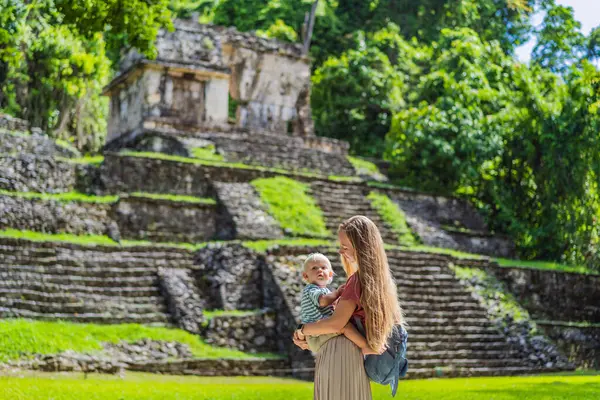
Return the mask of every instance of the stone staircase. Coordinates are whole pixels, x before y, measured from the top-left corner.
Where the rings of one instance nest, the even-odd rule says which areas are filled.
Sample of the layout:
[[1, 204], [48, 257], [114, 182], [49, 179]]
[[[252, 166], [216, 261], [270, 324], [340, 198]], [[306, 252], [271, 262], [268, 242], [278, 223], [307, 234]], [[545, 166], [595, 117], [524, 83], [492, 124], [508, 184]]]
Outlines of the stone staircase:
[[[519, 347], [509, 343], [507, 336], [500, 331], [489, 318], [486, 310], [472, 294], [462, 285], [448, 266], [451, 258], [445, 255], [403, 251], [392, 249], [387, 252], [390, 267], [398, 286], [398, 292], [408, 325], [409, 341], [407, 357], [409, 361], [409, 372], [406, 378], [509, 375], [549, 372], [571, 369], [555, 365], [541, 365], [529, 359], [530, 354]], [[345, 281], [345, 275], [336, 253], [327, 254], [337, 274], [332, 287], [336, 287]], [[293, 298], [287, 298], [293, 310], [299, 299], [299, 294], [290, 294]]]
[[173, 266], [191, 267], [191, 254], [185, 250], [144, 247], [126, 248], [94, 246], [80, 246], [68, 244], [40, 243], [11, 239], [0, 239], [0, 317], [23, 317], [41, 319], [63, 319], [81, 322], [116, 323], [131, 322], [164, 325], [170, 322], [165, 300], [158, 285], [157, 268]]
[[486, 309], [462, 285], [448, 266], [448, 258], [442, 255], [403, 252], [396, 250], [388, 250], [389, 263], [398, 286], [398, 291], [409, 326], [409, 344], [408, 357], [410, 361], [410, 373], [411, 377], [455, 376], [508, 375], [552, 371], [556, 368], [535, 365], [529, 360], [528, 355], [509, 343], [488, 317]]
[[398, 237], [390, 230], [366, 197], [368, 191], [363, 185], [339, 183], [328, 181], [313, 181], [311, 184], [312, 195], [323, 212], [327, 228], [336, 235], [339, 224], [346, 219], [355, 215], [364, 215], [371, 219], [379, 228], [384, 242], [392, 244], [398, 244]]

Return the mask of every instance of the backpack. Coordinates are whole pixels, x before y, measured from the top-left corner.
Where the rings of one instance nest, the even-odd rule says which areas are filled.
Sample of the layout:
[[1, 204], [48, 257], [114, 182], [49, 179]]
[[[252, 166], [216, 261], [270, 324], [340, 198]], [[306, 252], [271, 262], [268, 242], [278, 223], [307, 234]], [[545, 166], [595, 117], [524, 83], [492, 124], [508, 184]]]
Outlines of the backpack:
[[[400, 325], [396, 325], [387, 341], [387, 347], [386, 351], [379, 355], [369, 355], [365, 357], [364, 365], [366, 373], [370, 380], [385, 385], [390, 385], [392, 390], [392, 396], [395, 397], [397, 391], [399, 378], [406, 375], [408, 367], [408, 361], [406, 355], [408, 334], [404, 327]], [[358, 330], [365, 336], [365, 331], [359, 318], [355, 316], [355, 322]]]

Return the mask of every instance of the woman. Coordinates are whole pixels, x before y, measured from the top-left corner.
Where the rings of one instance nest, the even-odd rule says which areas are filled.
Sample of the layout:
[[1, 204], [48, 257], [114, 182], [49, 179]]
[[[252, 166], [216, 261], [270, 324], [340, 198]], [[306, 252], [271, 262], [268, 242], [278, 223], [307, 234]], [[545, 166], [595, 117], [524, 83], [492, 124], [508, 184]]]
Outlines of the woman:
[[[383, 349], [387, 339], [395, 325], [403, 322], [401, 307], [398, 302], [396, 286], [390, 272], [380, 232], [371, 220], [363, 216], [354, 216], [340, 225], [338, 232], [342, 264], [348, 277], [345, 287], [332, 316], [314, 323], [306, 324], [294, 333], [294, 343], [303, 349], [307, 348], [303, 335], [317, 335], [340, 332], [354, 318], [360, 318], [366, 331], [366, 339], [371, 349]], [[369, 381], [364, 369], [364, 362], [360, 349], [344, 336], [338, 336], [327, 341], [321, 348], [316, 357], [314, 400], [371, 400], [372, 396]]]

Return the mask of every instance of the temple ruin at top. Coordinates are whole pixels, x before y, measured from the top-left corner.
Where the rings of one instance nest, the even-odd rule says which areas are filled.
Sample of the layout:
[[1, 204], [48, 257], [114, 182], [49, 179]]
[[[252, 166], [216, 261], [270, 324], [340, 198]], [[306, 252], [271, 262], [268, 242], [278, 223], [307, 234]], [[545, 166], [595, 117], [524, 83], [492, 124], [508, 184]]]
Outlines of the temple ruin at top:
[[[103, 92], [111, 98], [106, 149], [110, 150], [128, 148], [176, 153], [185, 153], [185, 146], [198, 146], [198, 140], [207, 141], [238, 157], [232, 160], [295, 169], [321, 170], [325, 168], [332, 173], [344, 174], [351, 171], [345, 156], [349, 146], [344, 142], [315, 136], [310, 107], [310, 61], [303, 53], [300, 45], [262, 38], [230, 28], [199, 24], [191, 20], [175, 20], [173, 32], [161, 30], [156, 41], [157, 57], [151, 60], [134, 51], [129, 52], [121, 62], [120, 71]], [[297, 154], [272, 160], [269, 154], [280, 152], [303, 152], [302, 148], [323, 153], [321, 157]], [[325, 162], [325, 154], [337, 156], [330, 162]]]

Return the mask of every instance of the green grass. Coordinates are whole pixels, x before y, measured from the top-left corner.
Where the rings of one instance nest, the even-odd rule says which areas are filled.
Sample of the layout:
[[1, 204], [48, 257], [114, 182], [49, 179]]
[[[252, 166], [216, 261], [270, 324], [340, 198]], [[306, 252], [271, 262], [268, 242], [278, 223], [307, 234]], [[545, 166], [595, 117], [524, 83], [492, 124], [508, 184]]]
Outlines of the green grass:
[[502, 267], [511, 267], [524, 268], [548, 270], [563, 272], [568, 272], [584, 274], [600, 274], [600, 272], [585, 266], [572, 266], [561, 264], [555, 262], [539, 261], [530, 261], [516, 260], [501, 258], [497, 258], [493, 259]]
[[242, 242], [242, 245], [252, 250], [259, 252], [266, 252], [266, 251], [279, 246], [297, 246], [316, 247], [320, 246], [329, 247], [337, 245], [334, 241], [325, 240], [321, 239], [303, 239], [295, 238], [293, 239], [265, 240], [251, 241], [246, 241]]
[[[77, 202], [100, 203], [116, 203], [119, 199], [118, 195], [99, 196], [95, 195], [88, 195], [77, 192], [53, 193], [23, 192], [16, 192], [0, 190], [0, 195], [25, 198], [30, 199], [51, 200], [63, 202]], [[216, 200], [209, 198], [202, 198], [193, 196], [140, 192], [134, 192], [129, 194], [133, 197], [139, 197], [177, 202], [183, 202], [197, 204], [216, 204]]]
[[72, 153], [72, 154], [79, 155], [80, 153], [78, 149], [71, 143], [66, 140], [60, 139], [55, 139], [54, 142], [55, 142], [57, 146], [61, 147], [66, 150]]
[[412, 232], [406, 222], [406, 218], [404, 213], [399, 206], [395, 203], [386, 195], [372, 191], [367, 197], [370, 201], [373, 207], [387, 224], [390, 226], [392, 231], [397, 235], [399, 243], [406, 246], [413, 246], [417, 244]]
[[116, 343], [120, 341], [132, 342], [147, 338], [152, 340], [173, 341], [189, 345], [190, 349], [195, 357], [202, 358], [232, 358], [241, 359], [254, 357], [248, 354], [238, 351], [210, 346], [205, 343], [197, 336], [182, 330], [133, 324], [102, 325], [92, 324], [83, 324], [60, 321], [34, 321], [23, 319], [9, 319], [0, 321], [0, 361], [5, 361], [36, 353], [41, 354], [55, 354], [69, 349], [79, 352], [90, 352], [102, 349], [102, 342], [109, 342]]
[[53, 193], [23, 192], [13, 192], [4, 190], [0, 190], [0, 195], [30, 199], [51, 200], [62, 202], [77, 202], [100, 203], [114, 203], [118, 200], [118, 196], [114, 195], [108, 196], [102, 196], [88, 195], [77, 192]]
[[206, 198], [202, 198], [193, 196], [183, 195], [164, 194], [154, 193], [138, 192], [134, 192], [130, 194], [133, 197], [140, 197], [159, 200], [165, 200], [177, 202], [183, 202], [197, 204], [209, 204], [213, 205], [217, 203], [214, 199]]
[[294, 235], [309, 237], [330, 237], [331, 233], [327, 230], [321, 209], [316, 205], [315, 201], [309, 193], [309, 185], [284, 177], [275, 177], [273, 178], [261, 178], [250, 182], [257, 190], [271, 215], [278, 221], [282, 228], [286, 229]]
[[76, 158], [56, 157], [56, 160], [75, 164], [87, 164], [96, 165], [101, 164], [104, 160], [104, 156], [100, 155], [89, 155], [85, 156]]
[[207, 160], [222, 161], [224, 160], [222, 155], [216, 153], [214, 145], [213, 146], [192, 148], [191, 151], [192, 157]]
[[364, 181], [359, 177], [351, 176], [343, 176], [329, 175], [326, 179], [336, 182], [344, 182], [349, 183], [347, 182], [356, 183], [360, 183]]
[[206, 246], [208, 242], [194, 243], [183, 243], [155, 242], [139, 240], [122, 240], [119, 244], [107, 236], [101, 235], [76, 235], [64, 233], [56, 233], [56, 234], [22, 230], [8, 229], [0, 230], [0, 238], [22, 239], [37, 242], [44, 242], [67, 243], [92, 246], [96, 245], [122, 247], [141, 246], [148, 246], [170, 248], [175, 248], [191, 250], [196, 250]]
[[[0, 399], [5, 400], [109, 400], [170, 400], [304, 400], [312, 398], [313, 383], [283, 378], [259, 377], [204, 377], [159, 375], [127, 372], [124, 379], [111, 375], [88, 374], [86, 379], [83, 374], [38, 373], [26, 373], [22, 376], [0, 376]], [[586, 376], [566, 375], [549, 375], [516, 377], [441, 379], [401, 381], [396, 399], [410, 400], [596, 400], [600, 391], [600, 376], [595, 374]], [[389, 387], [372, 384], [374, 400], [392, 400]]]
[[444, 254], [452, 256], [461, 259], [482, 259], [486, 257], [486, 256], [470, 253], [460, 251], [452, 249], [436, 247], [432, 246], [420, 245], [414, 245], [416, 246], [404, 247], [402, 249], [410, 251], [415, 251], [431, 253]]
[[559, 326], [564, 327], [587, 328], [593, 328], [595, 329], [600, 328], [600, 323], [591, 322], [587, 321], [567, 321], [545, 320], [535, 320], [536, 323], [542, 325]]
[[347, 156], [348, 161], [352, 164], [355, 169], [357, 173], [376, 174], [381, 174], [376, 164], [366, 160], [356, 157], [351, 156]]

